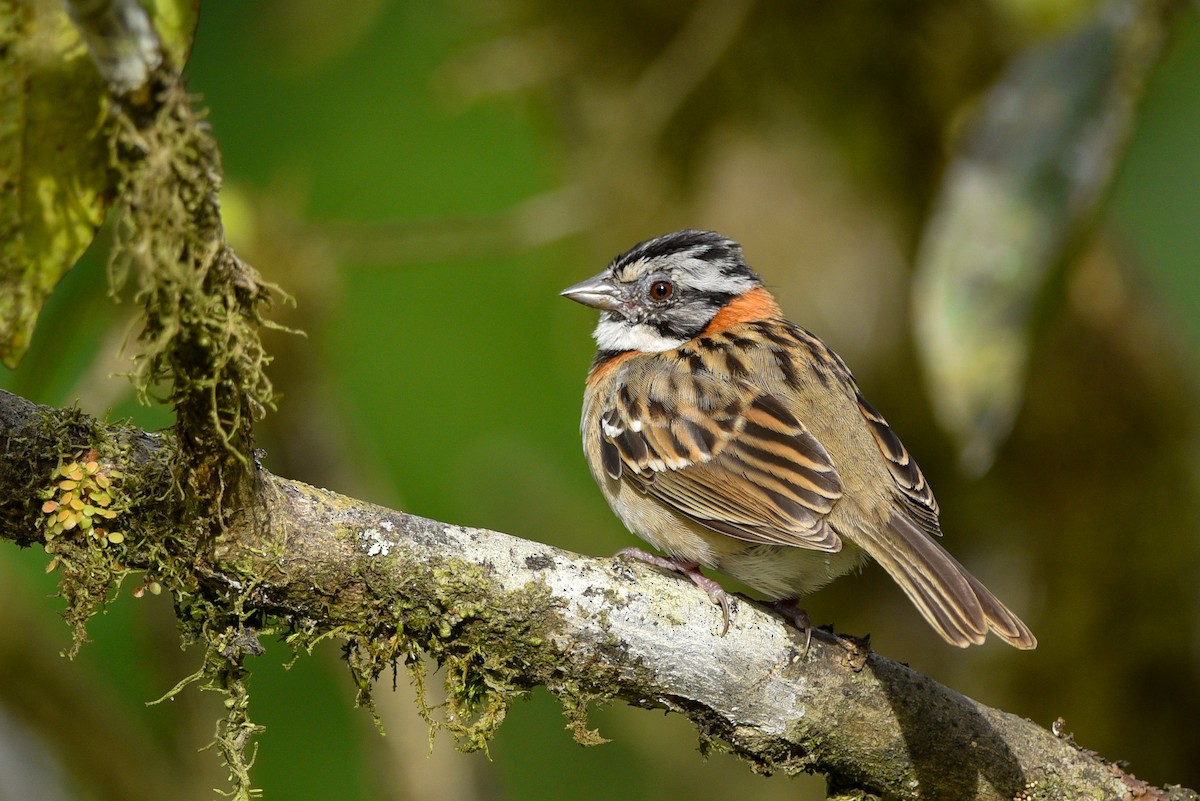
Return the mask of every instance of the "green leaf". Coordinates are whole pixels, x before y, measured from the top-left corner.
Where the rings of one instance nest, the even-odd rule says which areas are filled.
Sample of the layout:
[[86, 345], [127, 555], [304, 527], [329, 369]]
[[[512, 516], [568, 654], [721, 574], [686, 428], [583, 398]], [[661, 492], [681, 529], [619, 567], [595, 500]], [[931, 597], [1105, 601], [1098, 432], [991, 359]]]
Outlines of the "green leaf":
[[[58, 0], [0, 0], [0, 361], [14, 369], [25, 354], [45, 299], [91, 243], [113, 195], [115, 179], [110, 167], [105, 126], [107, 90], [81, 38]], [[159, 0], [150, 5], [150, 13], [174, 68], [181, 69], [190, 51], [198, 12], [196, 0]]]
[[190, 54], [199, 13], [199, 0], [153, 0], [146, 4], [154, 27], [159, 35], [170, 62], [177, 71], [182, 71]]
[[51, 0], [0, 0], [0, 360], [14, 368], [26, 352], [40, 309], [49, 293], [89, 245], [103, 217], [110, 186], [107, 144], [102, 130], [104, 87], [76, 31], [58, 2]]
[[1125, 145], [1147, 74], [1156, 61], [1174, 9], [1167, 3], [1133, 2], [1113, 4], [1094, 21], [1066, 39], [1036, 47], [1019, 56], [984, 98], [981, 112], [948, 170], [922, 239], [913, 287], [916, 344], [939, 422], [957, 439], [964, 467], [979, 473], [991, 465], [997, 445], [1008, 435], [1022, 400], [1035, 314], [1054, 278], [1092, 228]]

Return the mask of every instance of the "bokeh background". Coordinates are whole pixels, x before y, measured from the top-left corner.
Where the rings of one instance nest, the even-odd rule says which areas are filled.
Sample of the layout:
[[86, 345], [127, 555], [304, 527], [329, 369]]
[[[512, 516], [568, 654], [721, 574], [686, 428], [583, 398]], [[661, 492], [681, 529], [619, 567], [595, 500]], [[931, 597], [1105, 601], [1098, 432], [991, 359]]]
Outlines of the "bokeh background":
[[[1197, 412], [1200, 305], [1200, 22], [1192, 11], [1177, 14], [1106, 205], [1077, 248], [1049, 273], [1030, 332], [1030, 361], [1019, 414], [987, 471], [962, 469], [955, 442], [938, 423], [914, 345], [910, 290], [919, 245], [945, 171], [987, 89], [1015, 57], [1086, 24], [1098, 7], [1081, 0], [912, 0], [900, 3], [615, 2], [595, 5], [509, 0], [390, 3], [378, 0], [205, 3], [187, 73], [206, 106], [225, 161], [225, 221], [238, 252], [297, 299], [276, 317], [307, 336], [270, 336], [280, 408], [259, 426], [272, 471], [436, 519], [497, 530], [603, 556], [632, 543], [592, 485], [579, 450], [577, 420], [594, 316], [557, 295], [638, 240], [680, 227], [712, 227], [740, 240], [791, 316], [834, 346], [922, 464], [942, 504], [946, 545], [1031, 625], [1041, 644], [1022, 654], [995, 643], [963, 652], [943, 645], [878, 567], [840, 580], [805, 603], [816, 623], [871, 637], [875, 648], [971, 696], [1048, 726], [1060, 715], [1077, 740], [1152, 782], [1200, 786], [1200, 495]], [[593, 714], [609, 744], [587, 749], [573, 743], [554, 700], [541, 690], [515, 705], [488, 754], [457, 754], [443, 735], [430, 748], [404, 673], [377, 693], [387, 734], [381, 737], [354, 698], [336, 642], [296, 660], [278, 643], [251, 664], [252, 716], [267, 726], [254, 774], [267, 799], [797, 799], [823, 798], [821, 778], [760, 777], [722, 753], [703, 759], [686, 720], [614, 705]], [[221, 699], [194, 689], [158, 706], [145, 706], [199, 666], [200, 652], [179, 650], [168, 599], [125, 592], [89, 628], [93, 640], [72, 663], [58, 656], [70, 639], [40, 550], [0, 552], [0, 799], [206, 798], [225, 781], [209, 742]], [[136, 406], [120, 373], [131, 308], [107, 297], [104, 236], [52, 297], [26, 360], [0, 384], [34, 400], [166, 428], [169, 411]]]

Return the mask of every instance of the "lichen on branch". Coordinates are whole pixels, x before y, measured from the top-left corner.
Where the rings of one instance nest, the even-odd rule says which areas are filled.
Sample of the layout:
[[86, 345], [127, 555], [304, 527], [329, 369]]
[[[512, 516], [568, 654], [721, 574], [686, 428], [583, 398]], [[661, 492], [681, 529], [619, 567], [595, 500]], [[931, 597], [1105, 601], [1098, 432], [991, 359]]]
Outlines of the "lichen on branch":
[[264, 282], [253, 268], [241, 260], [225, 242], [219, 207], [220, 156], [203, 115], [178, 81], [168, 81], [157, 91], [157, 102], [151, 110], [117, 107], [113, 128], [113, 152], [121, 190], [109, 271], [114, 292], [134, 280], [134, 300], [143, 308], [131, 380], [144, 401], [163, 388], [177, 415], [176, 428], [184, 448], [206, 463], [222, 454], [233, 456], [245, 467], [252, 441], [251, 424], [274, 404], [273, 388], [265, 370], [271, 359], [260, 339], [260, 327], [272, 325], [265, 316], [278, 289]]
[[[239, 612], [221, 606], [232, 598], [239, 605], [243, 596], [205, 581], [204, 566], [210, 549], [229, 529], [231, 521], [254, 509], [256, 484], [252, 424], [274, 405], [274, 391], [265, 370], [271, 360], [259, 336], [272, 301], [283, 292], [268, 284], [225, 241], [218, 196], [221, 180], [219, 151], [196, 99], [187, 93], [177, 72], [164, 63], [138, 89], [113, 93], [109, 123], [111, 159], [119, 189], [109, 270], [113, 295], [130, 285], [140, 310], [131, 378], [139, 398], [146, 402], [159, 395], [173, 406], [179, 455], [171, 474], [177, 529], [190, 532], [184, 540], [165, 532], [157, 540], [135, 541], [121, 532], [117, 542], [145, 549], [141, 565], [149, 571], [146, 586], [167, 588], [174, 596], [184, 642], [200, 640], [206, 647], [201, 685], [226, 693], [229, 711], [213, 742], [229, 766], [233, 796], [251, 797], [249, 743], [260, 728], [249, 719], [244, 658], [254, 651], [228, 647], [228, 632], [249, 630]], [[79, 642], [83, 621], [119, 583], [130, 563], [88, 573], [88, 605], [73, 604]], [[64, 559], [62, 590], [69, 597], [80, 583], [70, 565], [94, 563], [102, 554], [76, 548], [70, 552], [89, 557], [74, 561]]]

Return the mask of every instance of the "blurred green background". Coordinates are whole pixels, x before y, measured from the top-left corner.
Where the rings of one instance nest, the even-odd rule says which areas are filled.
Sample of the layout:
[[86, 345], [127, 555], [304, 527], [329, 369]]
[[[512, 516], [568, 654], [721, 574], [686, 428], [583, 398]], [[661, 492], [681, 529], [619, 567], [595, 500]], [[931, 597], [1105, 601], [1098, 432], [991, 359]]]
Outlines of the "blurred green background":
[[[308, 336], [270, 335], [281, 408], [259, 427], [270, 470], [431, 518], [496, 529], [598, 556], [632, 543], [594, 488], [580, 455], [577, 420], [594, 316], [557, 295], [638, 240], [680, 227], [713, 227], [739, 240], [790, 316], [836, 348], [923, 466], [940, 499], [946, 546], [1030, 624], [1041, 645], [1023, 654], [993, 643], [963, 652], [944, 645], [876, 566], [807, 599], [814, 622], [871, 638], [875, 649], [971, 696], [1048, 726], [1060, 715], [1077, 740], [1152, 782], [1200, 786], [1200, 491], [1196, 409], [1200, 315], [1200, 22], [1189, 12], [1178, 17], [1108, 205], [1087, 242], [1053, 276], [1037, 318], [1023, 407], [991, 470], [977, 479], [960, 471], [952, 442], [936, 424], [912, 346], [909, 288], [919, 238], [964, 121], [1010, 58], [1075, 28], [1095, 11], [1091, 3], [1048, 0], [920, 0], [902, 3], [619, 2], [587, 5], [518, 0], [205, 3], [187, 75], [206, 105], [224, 158], [226, 225], [239, 253], [298, 300], [276, 316]], [[610, 744], [585, 750], [571, 740], [555, 702], [542, 691], [514, 707], [487, 756], [457, 754], [443, 737], [430, 749], [403, 673], [396, 692], [378, 692], [386, 737], [358, 709], [335, 643], [285, 668], [291, 655], [279, 644], [251, 664], [252, 717], [267, 726], [254, 773], [267, 798], [424, 799], [823, 798], [821, 778], [758, 777], [724, 754], [701, 759], [693, 730], [680, 718], [611, 706], [593, 717]], [[168, 598], [123, 594], [89, 629], [93, 640], [73, 663], [57, 656], [70, 640], [41, 551], [0, 551], [0, 799], [207, 797], [224, 782], [215, 753], [197, 751], [211, 738], [220, 700], [193, 689], [159, 706], [144, 707], [199, 665], [199, 651], [179, 651]], [[132, 310], [106, 297], [103, 236], [52, 297], [25, 363], [0, 384], [31, 399], [165, 428], [169, 413], [132, 403], [118, 353]]]

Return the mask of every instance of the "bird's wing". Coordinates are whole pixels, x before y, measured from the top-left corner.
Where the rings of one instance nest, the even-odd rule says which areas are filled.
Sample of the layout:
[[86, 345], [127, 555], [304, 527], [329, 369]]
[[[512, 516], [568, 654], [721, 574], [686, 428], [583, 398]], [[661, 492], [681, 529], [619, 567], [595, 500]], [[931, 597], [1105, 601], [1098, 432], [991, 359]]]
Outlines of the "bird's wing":
[[886, 524], [883, 528], [864, 527], [856, 532], [855, 542], [885, 568], [932, 626], [949, 642], [961, 647], [982, 642], [989, 630], [1020, 649], [1036, 648], [1036, 639], [1025, 624], [929, 535], [941, 535], [938, 519], [938, 506], [920, 469], [882, 416], [856, 392], [858, 406], [883, 456], [899, 492]]
[[896, 496], [909, 516], [921, 531], [930, 535], [941, 536], [938, 504], [921, 470], [886, 420], [867, 402], [856, 387], [855, 391], [858, 407], [887, 465], [899, 494]]
[[625, 388], [617, 392], [599, 418], [602, 464], [609, 477], [626, 480], [704, 527], [749, 542], [802, 547], [827, 552], [839, 552], [842, 542], [826, 522], [828, 514], [842, 494], [842, 483], [826, 450], [778, 397], [746, 382], [731, 385], [673, 364], [661, 369], [678, 371], [679, 375], [654, 375], [635, 400]]

